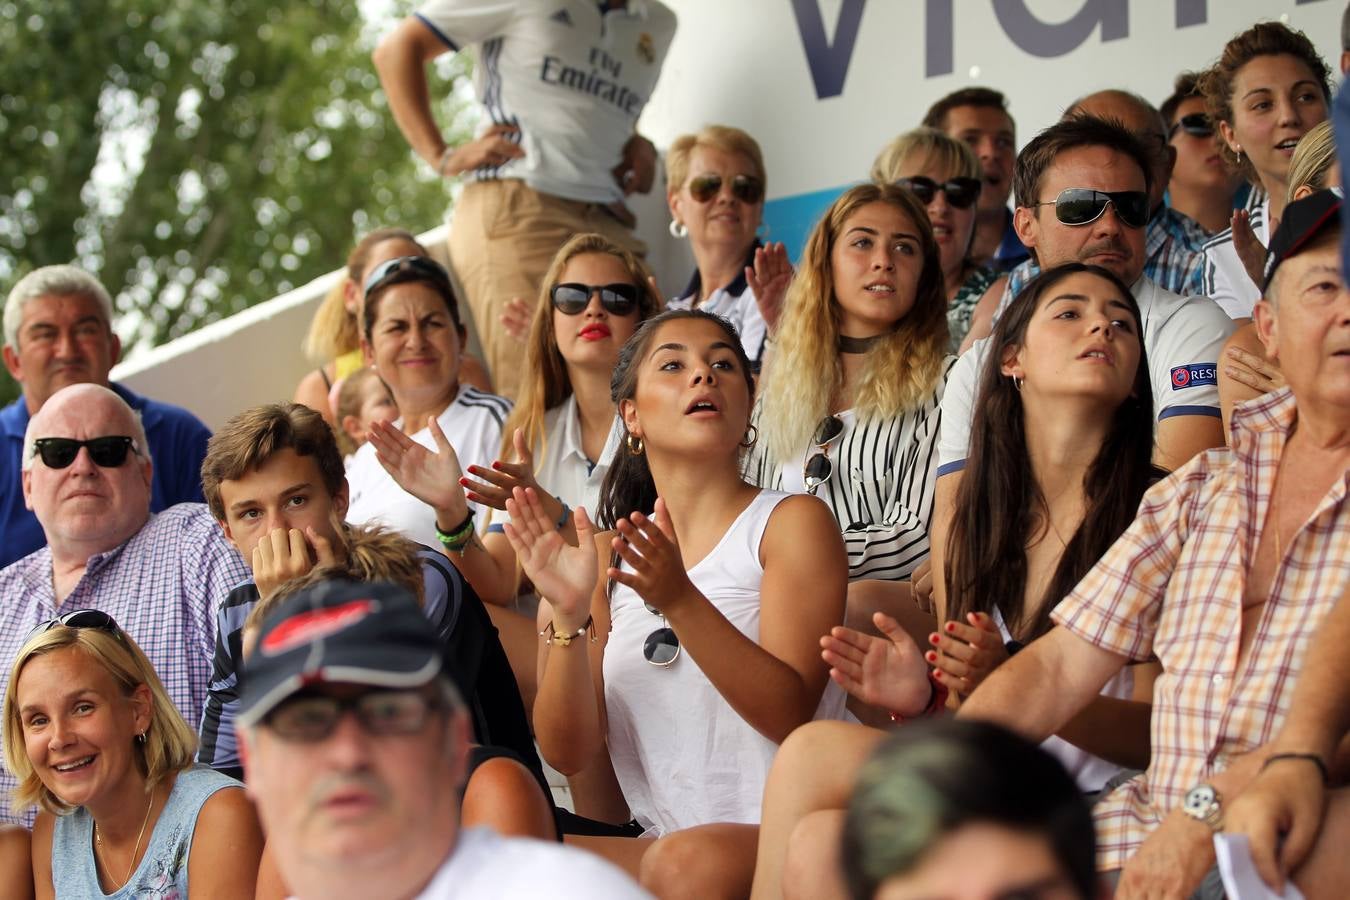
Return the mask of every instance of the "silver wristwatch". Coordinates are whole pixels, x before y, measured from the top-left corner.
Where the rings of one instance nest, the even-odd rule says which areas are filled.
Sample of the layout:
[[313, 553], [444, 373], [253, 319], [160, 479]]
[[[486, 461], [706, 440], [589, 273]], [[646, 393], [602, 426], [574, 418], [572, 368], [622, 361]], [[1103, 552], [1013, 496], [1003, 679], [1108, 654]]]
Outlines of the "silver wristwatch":
[[1181, 810], [1188, 816], [1207, 825], [1214, 832], [1221, 830], [1223, 821], [1222, 796], [1212, 784], [1203, 783], [1193, 788], [1185, 795]]

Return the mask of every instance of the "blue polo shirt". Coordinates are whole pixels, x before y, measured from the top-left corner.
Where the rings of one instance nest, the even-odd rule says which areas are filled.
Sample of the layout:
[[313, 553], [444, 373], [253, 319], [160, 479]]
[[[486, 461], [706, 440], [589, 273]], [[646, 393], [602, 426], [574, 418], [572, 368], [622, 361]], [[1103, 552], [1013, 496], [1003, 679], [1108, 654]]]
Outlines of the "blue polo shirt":
[[[110, 387], [141, 416], [153, 461], [153, 479], [151, 493], [151, 512], [158, 512], [181, 502], [204, 502], [201, 487], [201, 467], [210, 433], [206, 426], [187, 410], [140, 396], [113, 382]], [[45, 535], [35, 515], [25, 507], [21, 481], [22, 449], [24, 435], [30, 418], [23, 396], [0, 410], [0, 520], [0, 567], [6, 566], [46, 545]]]

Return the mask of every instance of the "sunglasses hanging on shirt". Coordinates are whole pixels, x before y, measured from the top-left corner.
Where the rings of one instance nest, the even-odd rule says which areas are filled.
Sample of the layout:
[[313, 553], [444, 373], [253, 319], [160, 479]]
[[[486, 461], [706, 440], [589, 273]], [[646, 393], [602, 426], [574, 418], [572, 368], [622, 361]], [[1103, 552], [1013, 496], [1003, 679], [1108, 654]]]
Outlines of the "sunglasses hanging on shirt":
[[828, 481], [834, 472], [834, 464], [828, 455], [829, 445], [841, 436], [843, 429], [843, 421], [836, 416], [830, 415], [821, 420], [812, 436], [812, 444], [818, 448], [817, 452], [806, 459], [803, 469], [803, 481], [809, 494], [815, 495], [817, 489]]
[[644, 641], [643, 654], [647, 662], [657, 667], [670, 667], [680, 655], [680, 642], [675, 632], [666, 623], [665, 617], [658, 609], [644, 602], [647, 611], [661, 618], [662, 626], [653, 631]]

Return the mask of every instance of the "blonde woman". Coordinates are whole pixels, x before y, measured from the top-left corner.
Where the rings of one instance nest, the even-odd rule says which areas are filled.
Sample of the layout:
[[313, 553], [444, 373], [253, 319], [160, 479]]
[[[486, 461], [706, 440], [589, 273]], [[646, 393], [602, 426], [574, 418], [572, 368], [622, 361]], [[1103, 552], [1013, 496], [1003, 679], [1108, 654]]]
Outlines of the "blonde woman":
[[866, 628], [875, 609], [887, 611], [923, 638], [933, 627], [912, 604], [907, 579], [929, 552], [928, 526], [933, 506], [939, 402], [949, 367], [946, 295], [939, 251], [924, 208], [912, 193], [895, 185], [864, 184], [844, 192], [827, 211], [810, 236], [798, 271], [789, 289], [775, 351], [765, 374], [755, 418], [759, 437], [747, 460], [747, 474], [759, 486], [819, 496], [832, 510], [843, 535], [849, 560], [849, 619]]
[[720, 315], [735, 326], [751, 364], [757, 368], [764, 355], [766, 339], [776, 327], [783, 294], [793, 273], [783, 243], [764, 244], [759, 240], [766, 187], [766, 173], [761, 150], [754, 138], [739, 128], [713, 124], [694, 134], [683, 135], [673, 142], [666, 156], [668, 203], [672, 218], [670, 229], [674, 237], [688, 237], [697, 268], [686, 288], [668, 304], [671, 309], [698, 309]]
[[162, 897], [253, 898], [263, 840], [257, 820], [239, 782], [193, 763], [196, 736], [178, 713], [147, 657], [105, 612], [79, 609], [40, 625], [20, 651], [12, 669], [4, 700], [4, 761], [19, 783], [13, 798], [16, 810], [39, 807], [31, 841], [37, 897]]
[[977, 216], [977, 206], [983, 184], [980, 162], [969, 145], [932, 128], [919, 128], [896, 137], [879, 154], [871, 170], [871, 179], [877, 184], [896, 184], [909, 190], [924, 204], [939, 252], [947, 303], [947, 320], [950, 336], [949, 349], [956, 354], [970, 328], [977, 304], [987, 295], [996, 304], [1007, 282], [995, 270], [978, 264], [970, 256]]

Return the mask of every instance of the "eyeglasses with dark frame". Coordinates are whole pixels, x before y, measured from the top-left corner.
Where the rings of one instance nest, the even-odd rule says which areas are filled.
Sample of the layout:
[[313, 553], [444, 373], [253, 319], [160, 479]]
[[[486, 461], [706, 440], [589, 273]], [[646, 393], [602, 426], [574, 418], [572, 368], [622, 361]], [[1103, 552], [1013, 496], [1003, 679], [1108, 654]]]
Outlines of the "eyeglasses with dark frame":
[[1174, 123], [1169, 130], [1167, 135], [1169, 143], [1179, 129], [1189, 135], [1202, 138], [1211, 138], [1214, 134], [1214, 125], [1208, 114], [1201, 112], [1184, 115]]
[[376, 689], [363, 692], [353, 697], [338, 697], [322, 693], [301, 693], [285, 700], [263, 718], [263, 723], [282, 740], [299, 743], [314, 743], [326, 739], [335, 731], [342, 716], [349, 711], [354, 713], [362, 729], [373, 738], [391, 735], [410, 735], [419, 733], [432, 715], [446, 709], [446, 704], [439, 698], [430, 695], [424, 690], [400, 690]]
[[39, 635], [59, 626], [77, 629], [96, 629], [112, 634], [120, 640], [123, 633], [115, 620], [106, 612], [94, 609], [80, 609], [71, 611], [41, 623], [34, 627], [26, 637], [24, 643]]
[[982, 189], [982, 182], [977, 178], [958, 176], [941, 183], [924, 176], [913, 176], [899, 179], [894, 183], [912, 192], [924, 205], [931, 203], [937, 192], [941, 190], [950, 206], [960, 209], [967, 209], [977, 202]]
[[[733, 196], [749, 205], [755, 205], [764, 198], [764, 184], [760, 179], [752, 175], [739, 174], [730, 178], [730, 188]], [[718, 195], [724, 183], [723, 175], [713, 173], [706, 173], [694, 177], [689, 183], [690, 194], [698, 203], [708, 203]]]
[[635, 285], [624, 283], [614, 283], [603, 285], [591, 285], [579, 283], [560, 283], [550, 288], [550, 298], [553, 306], [565, 315], [572, 316], [581, 314], [587, 307], [592, 296], [598, 293], [602, 307], [611, 315], [620, 316], [627, 316], [637, 308], [642, 291]]
[[1066, 188], [1053, 200], [1033, 203], [1034, 208], [1053, 204], [1058, 222], [1071, 226], [1086, 225], [1100, 218], [1109, 204], [1114, 206], [1117, 216], [1124, 225], [1133, 228], [1142, 228], [1146, 226], [1149, 216], [1148, 195], [1142, 191], [1125, 191], [1107, 192], [1083, 188]]
[[129, 451], [141, 456], [141, 452], [132, 436], [112, 435], [83, 440], [61, 437], [46, 437], [33, 440], [33, 454], [41, 459], [45, 466], [52, 469], [65, 469], [74, 462], [81, 448], [88, 448], [90, 459], [101, 468], [120, 468], [125, 462]]
[[834, 475], [834, 464], [828, 454], [829, 446], [842, 434], [844, 423], [838, 416], [830, 415], [821, 420], [812, 436], [812, 443], [819, 451], [805, 460], [803, 468], [803, 481], [809, 494], [814, 495], [820, 486], [824, 485]]

